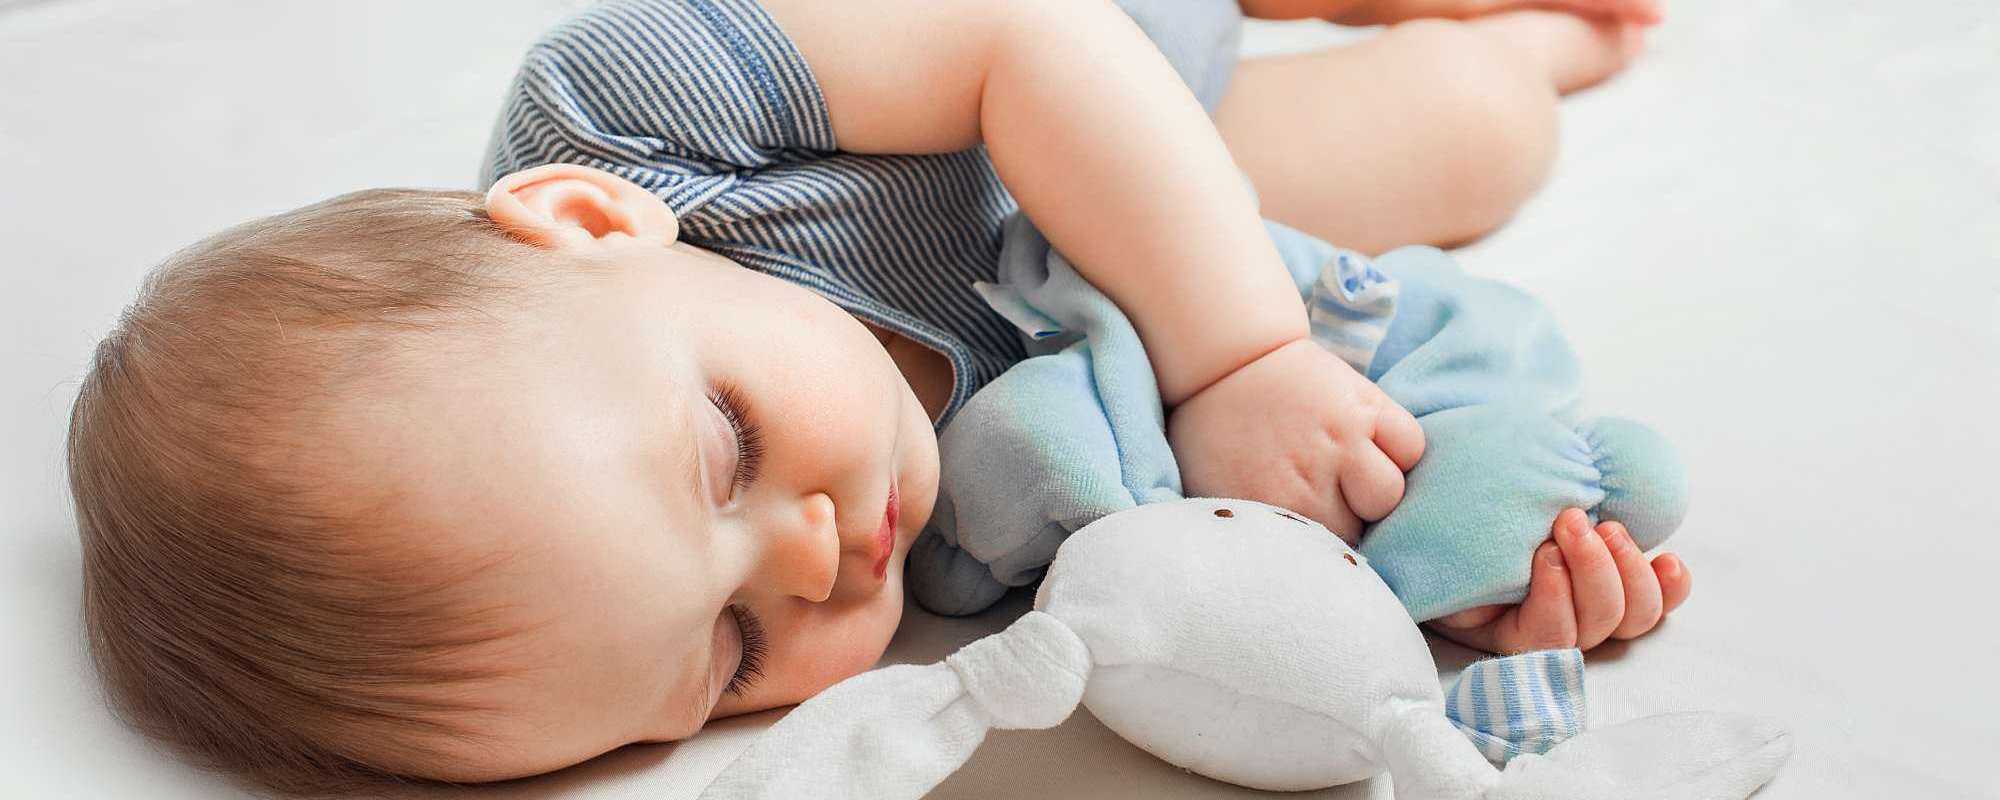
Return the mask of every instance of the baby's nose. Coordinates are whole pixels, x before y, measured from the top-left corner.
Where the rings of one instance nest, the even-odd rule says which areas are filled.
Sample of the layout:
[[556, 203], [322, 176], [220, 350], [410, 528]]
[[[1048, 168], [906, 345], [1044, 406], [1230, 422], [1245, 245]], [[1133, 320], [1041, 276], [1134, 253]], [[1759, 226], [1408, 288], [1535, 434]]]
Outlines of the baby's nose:
[[772, 590], [814, 602], [823, 602], [831, 596], [839, 568], [840, 546], [833, 501], [825, 493], [810, 493], [774, 512], [762, 572]]

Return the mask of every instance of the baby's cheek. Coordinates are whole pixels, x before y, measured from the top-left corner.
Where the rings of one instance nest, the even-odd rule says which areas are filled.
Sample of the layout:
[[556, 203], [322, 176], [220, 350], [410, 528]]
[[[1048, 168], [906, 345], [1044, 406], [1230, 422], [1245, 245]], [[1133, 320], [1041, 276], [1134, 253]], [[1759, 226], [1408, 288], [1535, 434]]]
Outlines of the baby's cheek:
[[901, 604], [899, 596], [892, 608], [872, 609], [864, 616], [827, 625], [813, 632], [818, 645], [803, 653], [806, 663], [801, 664], [801, 677], [807, 685], [801, 687], [809, 696], [848, 678], [874, 668], [890, 643], [900, 619]]
[[789, 658], [772, 677], [769, 687], [771, 695], [757, 698], [759, 707], [771, 707], [802, 702], [849, 678], [869, 670], [879, 658], [879, 648], [871, 655], [869, 649], [852, 639], [829, 638], [808, 643], [804, 641], [795, 658]]

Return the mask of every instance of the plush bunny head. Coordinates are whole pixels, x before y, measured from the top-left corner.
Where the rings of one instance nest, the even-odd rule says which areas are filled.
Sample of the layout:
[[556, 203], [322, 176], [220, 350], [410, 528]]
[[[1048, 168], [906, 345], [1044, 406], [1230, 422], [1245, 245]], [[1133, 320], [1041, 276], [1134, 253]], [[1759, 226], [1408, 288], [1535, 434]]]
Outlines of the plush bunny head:
[[1362, 557], [1323, 527], [1287, 510], [1249, 501], [1200, 499], [1143, 506], [1098, 521], [1068, 540], [1037, 593], [1036, 608], [1065, 622], [1089, 648], [1095, 665], [1083, 702], [1106, 726], [1161, 758], [1217, 779], [1265, 789], [1309, 789], [1349, 782], [1380, 772], [1375, 746], [1393, 697], [1441, 706], [1442, 698], [1430, 652], [1404, 608]]
[[704, 797], [918, 797], [964, 763], [990, 728], [1047, 728], [1059, 724], [1080, 702], [1120, 735], [1169, 762], [1232, 783], [1266, 789], [1309, 789], [1349, 782], [1388, 770], [1402, 798], [1648, 797], [1672, 788], [1676, 797], [1743, 797], [1770, 778], [1789, 751], [1788, 736], [1768, 724], [1738, 716], [1695, 714], [1654, 717], [1579, 736], [1544, 754], [1515, 757], [1504, 773], [1495, 769], [1449, 721], [1427, 646], [1403, 607], [1364, 559], [1324, 528], [1286, 510], [1243, 500], [1192, 499], [1147, 505], [1102, 518], [1069, 537], [1049, 570], [1031, 611], [1007, 629], [967, 646], [938, 665], [898, 665], [858, 675], [809, 700], [764, 734], [710, 786]]

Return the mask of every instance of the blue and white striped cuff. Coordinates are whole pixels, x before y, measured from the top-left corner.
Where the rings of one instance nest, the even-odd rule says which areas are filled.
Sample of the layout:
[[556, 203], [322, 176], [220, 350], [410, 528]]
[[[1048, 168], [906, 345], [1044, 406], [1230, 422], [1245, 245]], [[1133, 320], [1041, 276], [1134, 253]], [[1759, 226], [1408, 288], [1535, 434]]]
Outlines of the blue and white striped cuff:
[[1535, 651], [1479, 661], [1466, 668], [1446, 696], [1446, 714], [1490, 761], [1501, 764], [1522, 753], [1543, 753], [1583, 730], [1587, 711], [1583, 690], [1583, 655], [1578, 649]]
[[1368, 258], [1354, 251], [1341, 249], [1322, 270], [1312, 289], [1308, 304], [1312, 337], [1365, 376], [1394, 316], [1399, 283], [1378, 271]]

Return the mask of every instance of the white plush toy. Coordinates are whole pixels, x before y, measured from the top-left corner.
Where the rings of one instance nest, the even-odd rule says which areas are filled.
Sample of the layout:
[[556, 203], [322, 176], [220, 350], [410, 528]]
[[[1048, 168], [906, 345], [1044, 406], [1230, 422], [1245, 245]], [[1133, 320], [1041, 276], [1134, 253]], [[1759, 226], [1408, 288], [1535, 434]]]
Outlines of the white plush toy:
[[1398, 799], [1743, 798], [1768, 781], [1789, 754], [1789, 734], [1758, 719], [1728, 714], [1688, 713], [1650, 717], [1577, 735], [1544, 753], [1519, 755], [1497, 770], [1449, 719], [1429, 649], [1404, 608], [1361, 556], [1324, 528], [1284, 509], [1244, 500], [1193, 499], [1142, 506], [1102, 518], [1068, 538], [1039, 588], [1034, 608], [1004, 631], [974, 642], [936, 665], [894, 665], [853, 677], [804, 703], [766, 732], [704, 792], [707, 798], [918, 798], [962, 765], [991, 729], [1041, 729], [1061, 724], [1080, 702], [1125, 739], [1167, 761], [1220, 780], [1262, 789], [1304, 790], [1358, 781], [1387, 770]]

